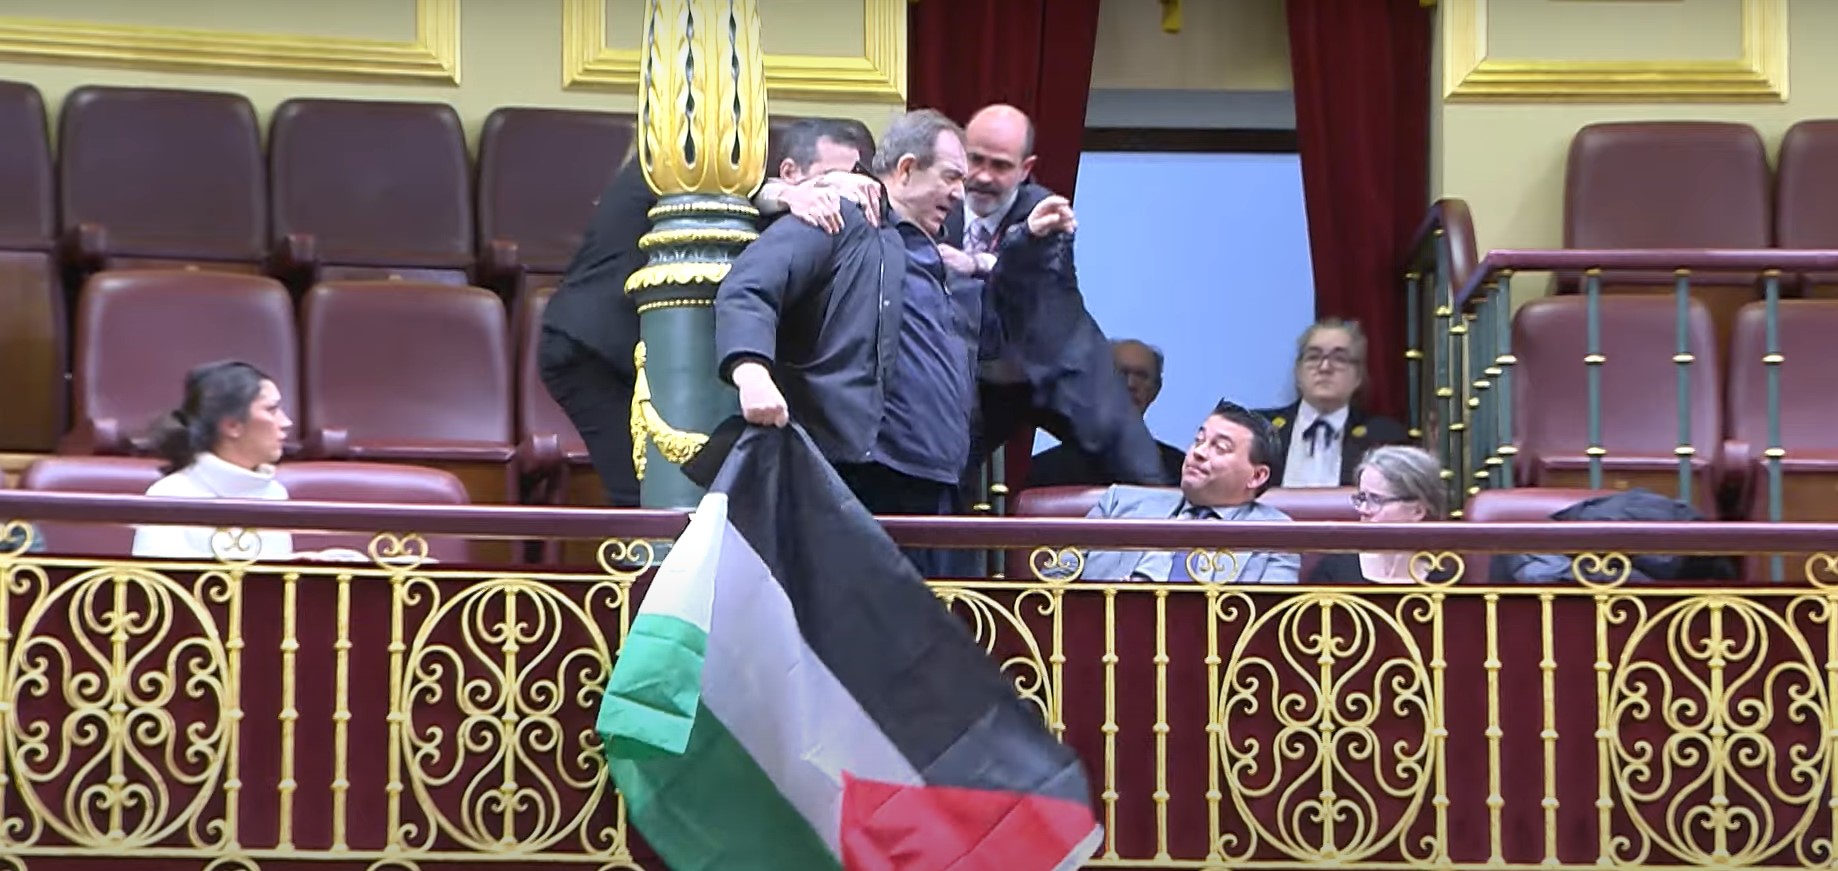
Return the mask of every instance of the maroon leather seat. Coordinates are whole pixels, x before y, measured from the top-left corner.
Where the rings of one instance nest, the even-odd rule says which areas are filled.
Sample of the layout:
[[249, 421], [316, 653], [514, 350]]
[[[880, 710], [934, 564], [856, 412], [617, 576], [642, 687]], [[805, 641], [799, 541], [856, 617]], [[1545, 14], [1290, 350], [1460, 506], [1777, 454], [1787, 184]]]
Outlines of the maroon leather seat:
[[596, 204], [633, 139], [637, 117], [632, 113], [505, 107], [490, 113], [480, 134], [478, 168], [478, 250], [480, 258], [480, 282], [510, 299], [535, 288], [556, 286], [581, 243]]
[[239, 94], [137, 87], [83, 86], [67, 95], [60, 110], [59, 164], [63, 227], [67, 246], [82, 274], [113, 268], [188, 267], [259, 274], [268, 239], [268, 182], [255, 109], [249, 99]]
[[[1834, 202], [1830, 192], [1838, 189], [1838, 119], [1810, 119], [1797, 122], [1786, 131], [1779, 145], [1774, 228], [1774, 244], [1781, 248], [1829, 250], [1838, 249], [1838, 202]], [[1838, 273], [1825, 272], [1792, 277], [1806, 295], [1820, 297], [1838, 296]]]
[[[447, 471], [419, 466], [360, 462], [325, 462], [303, 461], [280, 464], [276, 476], [293, 500], [308, 501], [425, 505], [467, 505], [471, 501], [461, 480]], [[295, 550], [304, 551], [345, 548], [368, 554], [374, 535], [355, 532], [294, 532]], [[474, 561], [471, 543], [463, 537], [426, 536], [427, 556], [445, 562], [469, 563]]]
[[[1777, 327], [1778, 349], [1783, 359], [1779, 367], [1779, 406], [1785, 512], [1781, 519], [1796, 521], [1838, 521], [1838, 512], [1829, 495], [1838, 479], [1838, 397], [1828, 384], [1830, 343], [1838, 328], [1838, 299], [1781, 300]], [[1757, 302], [1740, 310], [1732, 343], [1728, 396], [1725, 470], [1741, 487], [1739, 504], [1746, 505], [1748, 518], [1768, 520], [1768, 464], [1764, 455], [1770, 444], [1767, 392], [1768, 375], [1765, 303]]]
[[474, 503], [516, 502], [509, 337], [504, 308], [498, 297], [483, 289], [413, 282], [353, 282], [318, 284], [301, 300], [305, 458], [404, 462], [446, 469], [461, 477]]
[[76, 424], [61, 446], [63, 453], [125, 454], [151, 448], [141, 439], [149, 425], [182, 402], [185, 374], [199, 364], [236, 358], [257, 366], [275, 380], [290, 418], [300, 420], [298, 353], [292, 298], [278, 282], [262, 276], [168, 270], [135, 270], [97, 273], [85, 285], [79, 303], [73, 381]]
[[[162, 461], [150, 458], [116, 457], [45, 457], [31, 463], [20, 476], [19, 489], [32, 491], [93, 494], [142, 494], [159, 479]], [[66, 556], [128, 558], [132, 552], [135, 528], [130, 524], [43, 522], [34, 524], [48, 554]]]
[[[1464, 509], [1464, 522], [1480, 524], [1548, 522], [1553, 514], [1567, 507], [1594, 497], [1611, 494], [1616, 491], [1561, 487], [1540, 487], [1536, 488], [1507, 488], [1483, 490], [1469, 498]], [[1463, 552], [1464, 569], [1461, 583], [1509, 583], [1512, 579], [1492, 577], [1491, 563], [1496, 554], [1488, 551]], [[1513, 553], [1518, 551], [1509, 549], [1500, 553]]]
[[[1773, 183], [1765, 142], [1752, 126], [1740, 123], [1689, 121], [1591, 123], [1576, 131], [1569, 152], [1565, 178], [1564, 247], [1582, 249], [1649, 248], [1761, 249], [1772, 245]], [[1726, 351], [1736, 309], [1757, 296], [1756, 275], [1724, 273], [1692, 275], [1693, 294], [1705, 302], [1718, 349]], [[1675, 277], [1670, 269], [1649, 273], [1613, 273], [1603, 276], [1604, 289], [1611, 292], [1671, 292]], [[1560, 292], [1581, 286], [1577, 276], [1560, 276]]]
[[465, 286], [475, 257], [471, 166], [459, 115], [447, 104], [325, 99], [290, 99], [274, 109], [270, 135], [271, 223], [276, 245], [276, 266], [300, 289], [322, 281], [394, 278]]
[[[1605, 362], [1600, 366], [1600, 413], [1603, 483], [1613, 489], [1643, 487], [1670, 495], [1678, 495], [1679, 402], [1676, 387], [1675, 301], [1667, 297], [1610, 294], [1600, 299], [1599, 325]], [[1520, 484], [1543, 487], [1583, 486], [1589, 479], [1585, 297], [1559, 296], [1533, 300], [1522, 307], [1512, 322], [1512, 349], [1519, 360], [1512, 373], [1511, 392]], [[1694, 300], [1688, 309], [1687, 348], [1694, 357], [1687, 399], [1694, 501], [1707, 516], [1715, 516], [1723, 435], [1719, 360], [1706, 307]]]
[[0, 81], [0, 220], [0, 372], [5, 372], [6, 390], [0, 397], [0, 450], [35, 452], [51, 451], [65, 426], [67, 394], [63, 376], [67, 351], [67, 310], [53, 253], [56, 232], [55, 185], [44, 103], [37, 89], [29, 83]]

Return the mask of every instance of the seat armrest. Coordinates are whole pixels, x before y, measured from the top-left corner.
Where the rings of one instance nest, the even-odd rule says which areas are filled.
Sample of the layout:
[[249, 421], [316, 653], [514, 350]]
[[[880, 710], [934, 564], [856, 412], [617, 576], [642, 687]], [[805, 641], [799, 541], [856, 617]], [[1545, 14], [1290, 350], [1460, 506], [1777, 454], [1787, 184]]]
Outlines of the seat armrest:
[[342, 428], [319, 428], [308, 432], [303, 440], [300, 454], [303, 459], [325, 460], [346, 459], [350, 457], [349, 431]]

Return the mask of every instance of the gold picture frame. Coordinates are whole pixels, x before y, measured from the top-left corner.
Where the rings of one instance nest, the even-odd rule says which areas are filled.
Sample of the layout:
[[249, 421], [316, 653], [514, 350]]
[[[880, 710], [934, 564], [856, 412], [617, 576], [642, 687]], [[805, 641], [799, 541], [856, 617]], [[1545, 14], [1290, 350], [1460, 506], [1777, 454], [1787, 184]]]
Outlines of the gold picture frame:
[[1447, 102], [1786, 102], [1788, 94], [1788, 0], [1741, 0], [1741, 53], [1734, 59], [1630, 60], [1505, 60], [1488, 57], [1486, 31], [1486, 0], [1442, 0], [1443, 95]]
[[193, 71], [222, 71], [294, 77], [396, 81], [458, 85], [461, 81], [459, 0], [415, 0], [416, 35], [409, 41], [208, 30], [62, 20], [0, 17], [0, 59], [61, 62], [140, 69], [169, 69]]
[[[856, 99], [902, 103], [907, 99], [906, 55], [907, 0], [861, 0], [864, 20], [864, 51], [859, 57], [767, 53], [764, 60], [766, 86], [770, 96], [821, 100]], [[568, 91], [629, 91], [635, 89], [640, 79], [641, 49], [617, 49], [606, 46], [606, 0], [563, 0], [563, 88]]]

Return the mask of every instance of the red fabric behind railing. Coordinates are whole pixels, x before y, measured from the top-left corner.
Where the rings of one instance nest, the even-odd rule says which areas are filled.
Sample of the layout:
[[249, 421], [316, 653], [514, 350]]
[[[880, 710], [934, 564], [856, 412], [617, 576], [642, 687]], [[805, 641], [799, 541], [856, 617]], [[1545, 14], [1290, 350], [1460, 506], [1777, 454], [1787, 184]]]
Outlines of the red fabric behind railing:
[[1052, 15], [1047, 14], [1049, 0], [920, 0], [909, 5], [909, 106], [934, 108], [963, 123], [980, 107], [993, 103], [1010, 103], [1028, 113], [1036, 123], [1036, 181], [1070, 198], [1076, 182], [1097, 32], [1099, 0], [1051, 0]]
[[1360, 320], [1369, 340], [1366, 404], [1372, 411], [1401, 416], [1404, 412], [1404, 307], [1395, 292], [1399, 259], [1407, 254], [1417, 225], [1428, 204], [1428, 122], [1433, 11], [1418, 0], [1288, 0], [1287, 7], [1299, 139], [1318, 315]]

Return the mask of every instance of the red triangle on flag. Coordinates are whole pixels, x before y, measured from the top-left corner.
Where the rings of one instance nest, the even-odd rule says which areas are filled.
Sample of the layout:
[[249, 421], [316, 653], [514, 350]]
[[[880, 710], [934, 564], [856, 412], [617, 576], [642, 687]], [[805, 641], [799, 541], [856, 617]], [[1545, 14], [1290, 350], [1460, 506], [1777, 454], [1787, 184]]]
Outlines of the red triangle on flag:
[[906, 786], [852, 777], [845, 771], [840, 838], [845, 871], [1052, 871], [1094, 834], [1097, 824], [1089, 805], [1033, 794], [937, 786]]

